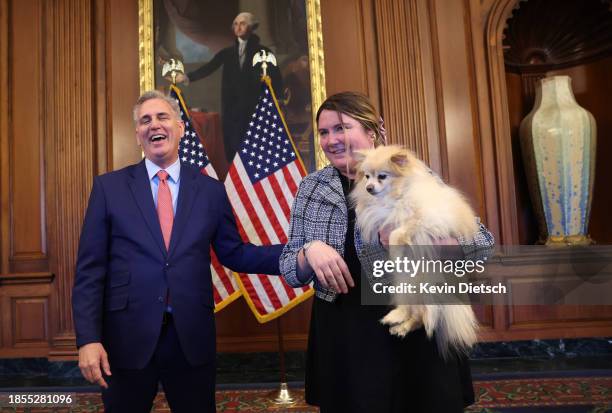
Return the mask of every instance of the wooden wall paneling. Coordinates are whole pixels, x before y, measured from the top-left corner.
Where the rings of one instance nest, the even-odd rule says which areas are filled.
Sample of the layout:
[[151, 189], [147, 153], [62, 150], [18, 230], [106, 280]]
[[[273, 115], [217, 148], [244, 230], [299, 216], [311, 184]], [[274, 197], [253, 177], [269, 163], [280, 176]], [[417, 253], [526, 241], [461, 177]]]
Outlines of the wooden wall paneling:
[[440, 59], [440, 71], [444, 118], [445, 139], [448, 163], [449, 182], [464, 192], [479, 215], [484, 215], [484, 204], [482, 158], [480, 143], [480, 128], [476, 109], [477, 99], [474, 70], [474, 57], [472, 51], [469, 4], [465, 1], [449, 2], [434, 0], [436, 13], [438, 43]]
[[448, 182], [448, 157], [445, 140], [446, 134], [444, 127], [444, 115], [440, 69], [440, 58], [435, 4], [429, 0], [419, 0], [417, 4], [419, 36], [420, 44], [420, 57], [422, 69], [422, 83], [424, 102], [422, 109], [425, 115], [427, 130], [429, 166], [441, 176], [444, 180]]
[[95, 115], [94, 119], [95, 123], [95, 145], [97, 165], [96, 166], [96, 175], [110, 171], [112, 167], [112, 139], [109, 138], [108, 132], [112, 126], [111, 121], [108, 116], [108, 91], [107, 74], [111, 51], [108, 45], [110, 45], [110, 34], [106, 27], [109, 25], [108, 17], [110, 8], [109, 2], [105, 0], [93, 0], [93, 38], [94, 60], [93, 68], [94, 74], [94, 95]]
[[[495, 180], [486, 183], [487, 177], [495, 176], [489, 172], [493, 169], [491, 148], [484, 143], [481, 118], [487, 114], [486, 109], [483, 114], [480, 107], [481, 93], [478, 88], [479, 77], [482, 73], [483, 62], [478, 60], [482, 54], [482, 44], [474, 44], [474, 33], [478, 31], [479, 24], [467, 1], [448, 3], [431, 0], [429, 4], [430, 13], [433, 19], [431, 26], [432, 37], [437, 45], [434, 49], [434, 61], [437, 72], [436, 83], [440, 124], [440, 135], [439, 139], [442, 167], [445, 179], [466, 193], [477, 213], [495, 234], [497, 233], [496, 220], [492, 220], [488, 212], [492, 201], [494, 208]], [[474, 307], [481, 326], [481, 336], [488, 337], [503, 321], [495, 311], [497, 306], [486, 305]], [[495, 223], [491, 228], [489, 221]]]
[[138, 1], [109, 0], [107, 26], [109, 32], [106, 48], [107, 52], [108, 66], [107, 81], [109, 85], [108, 105], [111, 122], [109, 129], [112, 133], [112, 145], [112, 170], [116, 170], [142, 160], [142, 152], [136, 142], [132, 110], [139, 94]]
[[[491, 131], [491, 141], [494, 149], [496, 178], [497, 200], [499, 223], [498, 242], [510, 245], [519, 243], [518, 219], [517, 214], [510, 130], [508, 103], [503, 53], [502, 36], [505, 24], [513, 9], [518, 4], [519, 0], [495, 0], [497, 1], [485, 3], [490, 7], [480, 9], [479, 15], [484, 23], [483, 27], [482, 40], [484, 44], [484, 57], [486, 61], [486, 69], [488, 77], [487, 88], [488, 103], [490, 107]], [[472, 0], [473, 9], [477, 9], [477, 0]], [[484, 77], [481, 70], [480, 79]], [[491, 187], [490, 181], [487, 187]]]
[[[263, 324], [258, 323], [244, 299], [240, 298], [216, 314], [217, 334], [217, 351], [222, 352], [244, 352], [267, 351], [278, 351], [277, 324], [276, 320]], [[302, 350], [306, 349], [311, 310], [312, 300], [311, 298], [280, 317], [283, 336], [284, 347], [286, 351]]]
[[50, 310], [51, 284], [53, 277], [49, 272], [44, 273], [20, 274], [6, 274], [0, 276], [0, 310], [2, 314], [0, 318], [0, 332], [2, 339], [0, 347], [0, 357], [43, 357], [47, 355], [49, 350], [50, 330]]
[[[508, 98], [509, 119], [511, 130], [510, 134], [511, 138], [511, 145], [513, 156], [514, 182], [516, 199], [518, 226], [519, 244], [524, 245], [534, 244], [538, 239], [538, 224], [533, 209], [527, 184], [527, 178], [522, 156], [522, 150], [520, 146], [519, 128], [522, 120], [530, 110], [531, 106], [527, 107], [523, 104], [525, 103], [523, 85], [520, 74], [506, 73], [506, 79]], [[533, 98], [530, 104], [533, 105]]]
[[39, 97], [44, 95], [42, 46], [46, 23], [43, 14], [44, 2], [37, 0], [9, 1], [10, 17], [11, 21], [9, 38], [11, 42], [9, 48], [10, 92], [8, 142], [9, 148], [10, 250], [10, 272], [48, 271], [45, 219], [44, 212], [44, 172], [42, 151], [44, 139], [44, 108]]
[[583, 327], [589, 324], [596, 324], [605, 322], [609, 330], [612, 330], [609, 320], [612, 319], [612, 306], [595, 305], [591, 306], [583, 305], [536, 306], [516, 305], [511, 307], [509, 314], [509, 329], [522, 329], [536, 324], [540, 326], [548, 328], [580, 323]]
[[42, 344], [47, 345], [49, 340], [48, 323], [49, 314], [48, 313], [48, 297], [12, 297], [13, 331], [13, 346], [17, 348], [22, 347], [38, 347]]
[[92, 3], [79, 0], [63, 0], [55, 2], [46, 2], [46, 13], [48, 24], [45, 62], [47, 91], [45, 95], [47, 143], [46, 150], [47, 165], [48, 211], [50, 226], [49, 242], [53, 252], [52, 271], [57, 275], [54, 285], [53, 305], [55, 320], [51, 358], [74, 354], [74, 336], [70, 296], [73, 284], [78, 239], [95, 170], [97, 165], [94, 134], [96, 128], [94, 98], [94, 78], [92, 65], [94, 58], [93, 26], [94, 20]]
[[376, 108], [381, 112], [380, 78], [379, 74], [378, 45], [378, 41], [376, 31], [376, 26], [374, 4], [375, 0], [360, 0], [360, 25], [363, 42], [363, 47], [362, 51], [364, 59], [365, 74], [366, 80], [366, 93]]
[[473, 56], [474, 79], [476, 99], [475, 107], [479, 124], [480, 136], [481, 159], [483, 174], [483, 191], [485, 211], [482, 217], [490, 231], [494, 234], [499, 242], [500, 226], [500, 214], [498, 202], [498, 196], [496, 166], [496, 158], [494, 149], [492, 129], [491, 112], [488, 86], [489, 82], [485, 54], [484, 27], [486, 15], [483, 10], [488, 10], [492, 1], [469, 0], [469, 10], [471, 33], [471, 41]]
[[10, 208], [9, 187], [10, 181], [9, 170], [9, 142], [8, 138], [9, 122], [9, 48], [10, 41], [9, 16], [9, 1], [3, 0], [0, 3], [0, 273], [5, 274], [9, 272], [10, 238]]
[[[374, 36], [372, 28], [372, 0], [321, 0], [321, 12], [325, 63], [326, 91], [328, 96], [338, 92], [351, 90], [366, 93], [376, 93], [376, 72], [374, 68], [368, 65], [373, 63], [372, 55], [376, 51], [370, 47], [375, 47]], [[378, 105], [378, 96], [370, 96], [374, 103]]]
[[433, 61], [430, 49], [424, 48], [432, 44], [429, 26], [429, 14], [426, 1], [399, 2], [391, 0], [375, 1], [376, 26], [378, 39], [378, 47], [382, 108], [391, 142], [404, 145], [414, 150], [418, 156], [428, 163], [432, 161], [429, 147], [432, 142], [436, 145], [433, 153], [437, 155], [433, 166], [439, 170], [441, 165], [437, 130], [437, 112], [435, 98], [435, 83], [432, 75]]

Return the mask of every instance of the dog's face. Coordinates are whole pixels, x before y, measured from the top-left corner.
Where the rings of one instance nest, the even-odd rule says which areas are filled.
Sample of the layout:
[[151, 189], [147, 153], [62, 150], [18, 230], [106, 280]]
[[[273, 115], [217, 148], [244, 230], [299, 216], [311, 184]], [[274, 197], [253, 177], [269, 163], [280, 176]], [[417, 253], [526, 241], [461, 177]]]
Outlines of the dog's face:
[[368, 193], [374, 196], [385, 196], [394, 186], [399, 178], [407, 175], [410, 170], [410, 161], [412, 154], [408, 151], [397, 146], [382, 146], [373, 150], [365, 151], [359, 151], [356, 153], [357, 167], [357, 179], [365, 188]]
[[387, 193], [391, 187], [393, 180], [397, 177], [389, 171], [385, 170], [368, 170], [363, 171], [363, 179], [365, 179], [364, 185], [367, 192], [374, 196], [383, 195]]

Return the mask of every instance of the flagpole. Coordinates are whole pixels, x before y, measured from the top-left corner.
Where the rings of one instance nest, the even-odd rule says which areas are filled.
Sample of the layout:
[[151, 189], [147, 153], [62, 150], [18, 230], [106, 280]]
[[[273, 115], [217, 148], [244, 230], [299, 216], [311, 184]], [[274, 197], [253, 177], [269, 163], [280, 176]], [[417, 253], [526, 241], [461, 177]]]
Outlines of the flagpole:
[[271, 396], [273, 397], [272, 402], [277, 405], [291, 405], [296, 402], [295, 398], [290, 393], [286, 379], [286, 371], [283, 338], [281, 320], [282, 316], [276, 319], [278, 339], [278, 346], [280, 370], [280, 383], [279, 390], [274, 392]]

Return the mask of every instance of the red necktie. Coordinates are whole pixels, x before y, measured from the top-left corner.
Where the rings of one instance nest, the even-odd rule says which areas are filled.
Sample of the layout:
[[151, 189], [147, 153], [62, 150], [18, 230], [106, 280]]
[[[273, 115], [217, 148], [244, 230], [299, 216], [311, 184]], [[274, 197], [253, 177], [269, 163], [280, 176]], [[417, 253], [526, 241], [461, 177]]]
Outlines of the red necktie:
[[169, 248], [174, 216], [172, 202], [172, 197], [167, 180], [169, 175], [165, 170], [160, 170], [157, 174], [159, 181], [157, 200], [157, 212], [166, 248], [168, 250]]

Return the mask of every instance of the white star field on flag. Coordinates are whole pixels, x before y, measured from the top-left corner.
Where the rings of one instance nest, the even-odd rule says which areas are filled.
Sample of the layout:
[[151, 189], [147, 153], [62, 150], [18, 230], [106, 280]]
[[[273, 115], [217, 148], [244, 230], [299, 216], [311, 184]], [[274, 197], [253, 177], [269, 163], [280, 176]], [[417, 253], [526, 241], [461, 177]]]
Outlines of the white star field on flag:
[[202, 144], [200, 141], [198, 136], [193, 127], [189, 118], [182, 108], [178, 99], [176, 99], [179, 104], [182, 119], [185, 125], [185, 132], [179, 144], [179, 156], [182, 163], [188, 164], [201, 169], [207, 166], [210, 162]]
[[269, 91], [266, 88], [264, 93], [260, 98], [245, 133], [246, 137], [238, 151], [249, 176], [254, 183], [272, 174], [296, 159], [296, 155], [282, 122]]

